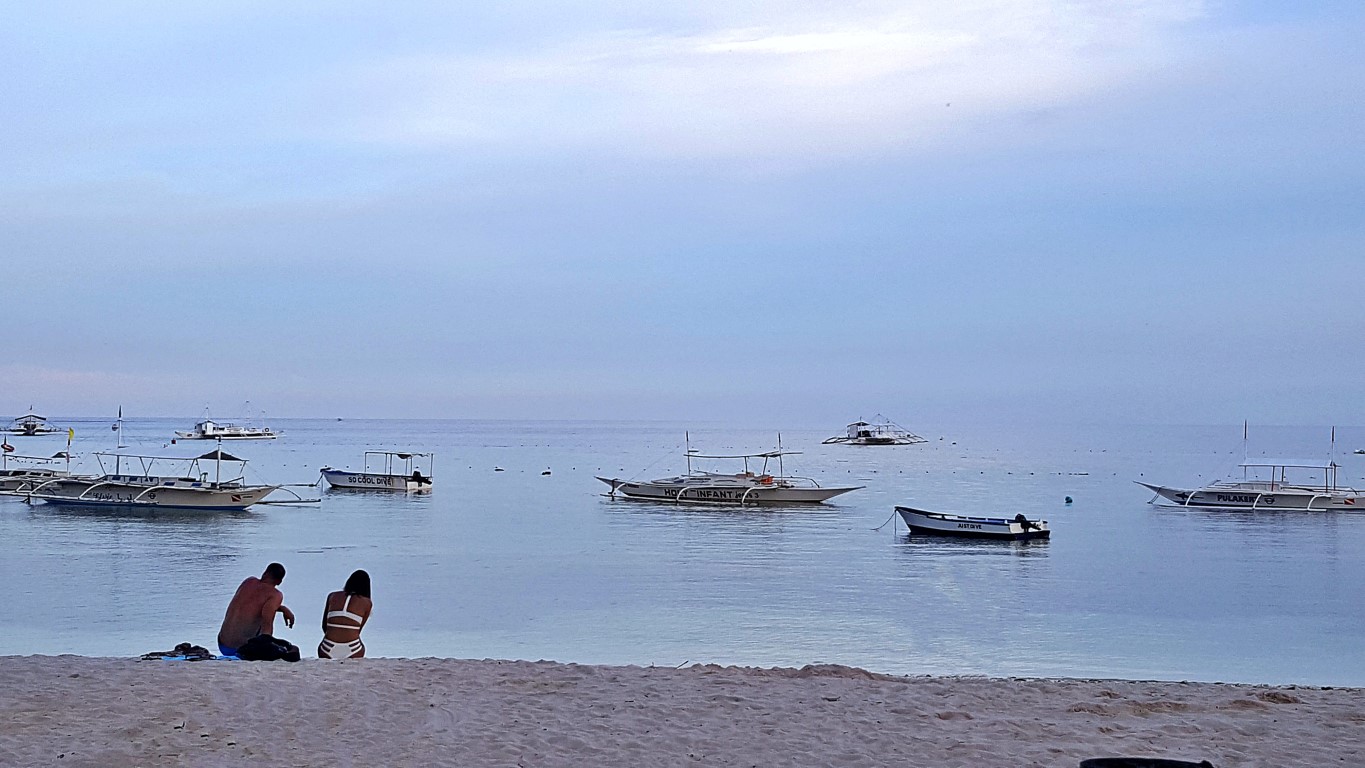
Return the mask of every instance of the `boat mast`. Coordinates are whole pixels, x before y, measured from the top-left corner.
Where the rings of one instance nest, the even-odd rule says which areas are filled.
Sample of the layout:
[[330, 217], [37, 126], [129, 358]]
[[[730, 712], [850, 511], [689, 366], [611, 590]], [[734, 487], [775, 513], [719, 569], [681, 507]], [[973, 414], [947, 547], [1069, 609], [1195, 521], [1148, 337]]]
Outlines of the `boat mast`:
[[[1248, 421], [1244, 419], [1243, 447], [1244, 451], [1243, 468], [1244, 478], [1242, 479], [1247, 480], [1247, 467], [1246, 465], [1249, 459], [1248, 444]], [[1272, 482], [1273, 480], [1273, 469], [1272, 471]]]
[[1337, 478], [1337, 469], [1334, 461], [1335, 445], [1335, 427], [1331, 426], [1331, 435], [1329, 445], [1328, 467], [1325, 476], [1325, 481], [1330, 483], [1329, 490], [1335, 489]]
[[690, 447], [690, 432], [685, 431], [685, 451], [687, 470], [687, 474], [692, 474], [692, 464], [691, 460], [692, 456], [692, 451]]

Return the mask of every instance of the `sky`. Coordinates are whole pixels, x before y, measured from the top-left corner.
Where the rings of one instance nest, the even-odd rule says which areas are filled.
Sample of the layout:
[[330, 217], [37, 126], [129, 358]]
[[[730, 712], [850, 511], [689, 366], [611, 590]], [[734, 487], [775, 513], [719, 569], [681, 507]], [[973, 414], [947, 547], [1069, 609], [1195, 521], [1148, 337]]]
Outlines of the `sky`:
[[5, 3], [0, 35], [0, 303], [7, 321], [0, 361], [0, 413], [171, 415], [259, 410], [280, 417], [663, 419], [835, 426], [879, 412], [904, 424], [1059, 422], [1365, 424], [1365, 4], [1163, 0], [1021, 0], [782, 2], [763, 0], [606, 3], [110, 2]]

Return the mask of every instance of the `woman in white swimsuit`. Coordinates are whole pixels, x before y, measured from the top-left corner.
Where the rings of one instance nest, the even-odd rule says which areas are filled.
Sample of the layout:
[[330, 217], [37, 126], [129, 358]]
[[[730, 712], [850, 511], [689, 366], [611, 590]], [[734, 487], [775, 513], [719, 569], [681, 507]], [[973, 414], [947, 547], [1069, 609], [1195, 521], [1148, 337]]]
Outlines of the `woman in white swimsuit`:
[[324, 636], [318, 648], [318, 657], [325, 659], [341, 659], [364, 657], [365, 649], [360, 637], [361, 630], [369, 618], [372, 608], [370, 577], [365, 570], [356, 570], [348, 579], [342, 591], [332, 592], [325, 601], [322, 625]]

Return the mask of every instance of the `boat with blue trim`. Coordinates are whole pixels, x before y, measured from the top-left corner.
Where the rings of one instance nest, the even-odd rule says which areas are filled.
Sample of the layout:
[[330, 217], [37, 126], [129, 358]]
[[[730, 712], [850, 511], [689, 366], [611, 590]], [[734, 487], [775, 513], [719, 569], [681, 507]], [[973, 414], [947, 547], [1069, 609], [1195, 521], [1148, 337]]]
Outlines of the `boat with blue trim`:
[[[217, 449], [199, 456], [189, 457], [150, 456], [121, 453], [93, 453], [100, 466], [101, 475], [61, 476], [12, 493], [31, 502], [35, 500], [58, 505], [199, 510], [204, 511], [241, 511], [264, 500], [271, 493], [286, 486], [249, 484], [244, 479], [246, 461]], [[158, 473], [157, 463], [170, 466], [172, 474]], [[229, 468], [228, 477], [224, 479], [224, 464]], [[211, 479], [207, 466], [210, 462], [213, 470]], [[296, 502], [306, 501], [294, 494]]]
[[1046, 520], [1030, 520], [1018, 513], [1014, 518], [998, 518], [967, 516], [934, 512], [899, 505], [894, 508], [909, 528], [912, 534], [920, 534], [1013, 540], [1045, 539], [1050, 537], [1050, 530]]

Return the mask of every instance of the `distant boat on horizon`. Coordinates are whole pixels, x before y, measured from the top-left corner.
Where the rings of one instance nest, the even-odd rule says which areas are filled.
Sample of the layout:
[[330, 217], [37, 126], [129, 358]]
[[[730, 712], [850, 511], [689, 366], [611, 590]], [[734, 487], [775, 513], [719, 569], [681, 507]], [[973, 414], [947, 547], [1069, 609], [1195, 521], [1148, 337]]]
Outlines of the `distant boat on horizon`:
[[181, 439], [226, 440], [272, 439], [278, 438], [279, 434], [268, 427], [258, 427], [226, 423], [220, 423], [210, 419], [206, 419], [196, 424], [190, 431], [175, 431], [176, 436]]
[[846, 433], [825, 439], [821, 444], [841, 444], [865, 446], [908, 445], [926, 443], [927, 439], [911, 432], [886, 418], [878, 413], [872, 422], [858, 420], [846, 426]]

